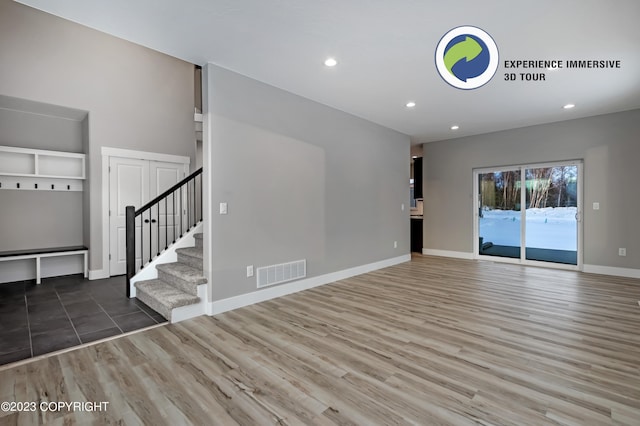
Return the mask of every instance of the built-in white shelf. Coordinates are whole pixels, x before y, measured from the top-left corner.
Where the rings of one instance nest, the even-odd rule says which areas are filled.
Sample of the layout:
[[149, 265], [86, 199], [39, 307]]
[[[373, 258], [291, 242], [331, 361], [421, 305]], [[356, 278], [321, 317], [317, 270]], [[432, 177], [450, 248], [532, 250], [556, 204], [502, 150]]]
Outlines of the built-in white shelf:
[[82, 191], [85, 178], [86, 160], [85, 154], [63, 152], [14, 147], [0, 146], [0, 189], [27, 190]]

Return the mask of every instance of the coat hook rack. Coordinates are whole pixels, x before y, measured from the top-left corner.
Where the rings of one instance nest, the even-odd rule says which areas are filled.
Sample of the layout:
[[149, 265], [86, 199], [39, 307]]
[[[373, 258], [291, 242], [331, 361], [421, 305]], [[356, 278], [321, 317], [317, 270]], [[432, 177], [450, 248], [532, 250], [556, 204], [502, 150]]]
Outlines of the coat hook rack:
[[[85, 186], [83, 182], [86, 178], [86, 158], [85, 154], [5, 146], [0, 145], [0, 191], [12, 190], [59, 191], [82, 192]], [[19, 157], [20, 161], [13, 160]]]

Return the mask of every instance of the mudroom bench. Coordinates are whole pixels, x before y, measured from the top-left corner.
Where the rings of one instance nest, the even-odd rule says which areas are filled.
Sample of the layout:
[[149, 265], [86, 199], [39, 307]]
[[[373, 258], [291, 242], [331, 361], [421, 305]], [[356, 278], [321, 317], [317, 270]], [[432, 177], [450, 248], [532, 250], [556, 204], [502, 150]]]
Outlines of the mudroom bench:
[[36, 263], [36, 283], [41, 284], [41, 259], [44, 258], [77, 255], [83, 255], [84, 265], [84, 277], [87, 278], [88, 274], [88, 251], [87, 247], [81, 246], [70, 246], [68, 247], [59, 247], [49, 248], [31, 249], [11, 251], [0, 251], [0, 261], [8, 261], [30, 259], [34, 259]]

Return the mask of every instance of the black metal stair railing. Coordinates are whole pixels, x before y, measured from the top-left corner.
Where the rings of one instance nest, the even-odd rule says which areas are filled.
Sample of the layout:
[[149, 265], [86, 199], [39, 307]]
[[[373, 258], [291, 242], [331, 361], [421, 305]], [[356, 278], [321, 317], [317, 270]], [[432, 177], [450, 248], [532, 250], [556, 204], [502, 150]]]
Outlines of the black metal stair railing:
[[138, 209], [133, 206], [126, 206], [126, 267], [127, 297], [130, 297], [130, 279], [140, 270], [195, 226], [202, 220], [202, 167]]

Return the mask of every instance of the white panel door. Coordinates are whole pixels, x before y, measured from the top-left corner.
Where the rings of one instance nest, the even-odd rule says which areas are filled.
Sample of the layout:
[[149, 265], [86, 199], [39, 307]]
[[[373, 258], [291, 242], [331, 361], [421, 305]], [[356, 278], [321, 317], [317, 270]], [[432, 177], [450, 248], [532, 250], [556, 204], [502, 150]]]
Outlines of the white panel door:
[[[130, 205], [138, 209], [161, 194], [184, 178], [186, 171], [186, 164], [114, 157], [110, 157], [110, 276], [126, 274], [126, 239], [125, 208]], [[162, 251], [179, 237], [180, 232], [176, 225], [180, 223], [181, 199], [178, 192], [176, 195], [142, 213], [136, 220], [136, 271], [140, 270], [141, 266]]]
[[[149, 200], [149, 161], [144, 160], [110, 157], [109, 165], [110, 169], [109, 177], [110, 197], [109, 213], [110, 231], [110, 275], [120, 275], [126, 273], [126, 216], [125, 207], [131, 205], [138, 208]], [[136, 251], [136, 270], [140, 268], [142, 252], [137, 244]], [[136, 241], [140, 241], [141, 235], [140, 220], [136, 224]]]
[[[156, 255], [165, 249], [177, 239], [180, 235], [179, 230], [176, 228], [180, 221], [180, 200], [179, 193], [172, 194], [159, 204], [151, 209], [149, 213], [150, 217], [157, 222], [152, 222], [151, 231], [152, 241], [151, 246]], [[153, 198], [165, 192], [185, 177], [185, 170], [183, 164], [150, 161], [150, 189], [153, 194]]]

